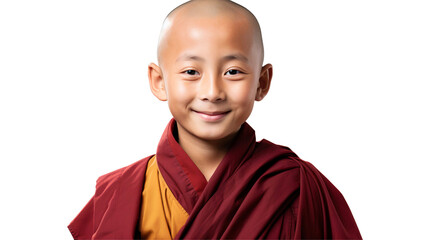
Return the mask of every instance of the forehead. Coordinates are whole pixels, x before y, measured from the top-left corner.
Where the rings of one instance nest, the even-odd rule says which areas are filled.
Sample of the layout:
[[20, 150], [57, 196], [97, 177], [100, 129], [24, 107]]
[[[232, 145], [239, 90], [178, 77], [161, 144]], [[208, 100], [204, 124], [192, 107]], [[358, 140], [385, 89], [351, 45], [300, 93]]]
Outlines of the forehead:
[[215, 48], [219, 50], [231, 51], [235, 50], [240, 51], [247, 51], [253, 47], [256, 37], [254, 27], [247, 17], [238, 14], [234, 15], [230, 14], [219, 14], [215, 17], [211, 16], [197, 16], [190, 14], [181, 14], [169, 19], [164, 30], [163, 37], [159, 43], [163, 45], [164, 51], [171, 54], [175, 52], [178, 53], [184, 49], [205, 50], [209, 48]]
[[197, 18], [193, 19], [192, 17], [188, 18], [185, 20], [175, 23], [172, 28], [170, 33], [174, 39], [176, 37], [205, 38], [218, 38], [232, 40], [241, 36], [245, 38], [253, 38], [253, 34], [252, 29], [248, 21], [242, 18], [233, 17], [222, 17], [220, 16], [215, 18]]

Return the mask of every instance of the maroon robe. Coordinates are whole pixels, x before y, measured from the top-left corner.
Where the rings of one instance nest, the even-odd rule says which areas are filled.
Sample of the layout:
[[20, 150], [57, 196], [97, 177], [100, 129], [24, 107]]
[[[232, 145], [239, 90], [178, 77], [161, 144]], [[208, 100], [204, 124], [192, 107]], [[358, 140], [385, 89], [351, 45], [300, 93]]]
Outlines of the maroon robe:
[[[163, 177], [173, 194], [190, 216], [175, 238], [212, 239], [263, 238], [282, 239], [362, 239], [349, 207], [341, 194], [312, 164], [302, 160], [288, 148], [274, 144], [266, 140], [256, 142], [254, 130], [246, 123], [244, 123], [228, 152], [208, 182], [177, 142], [174, 136], [177, 131], [174, 118], [167, 127], [159, 143], [156, 155], [159, 168]], [[136, 239], [138, 235], [139, 218], [146, 166], [150, 156], [131, 165], [100, 177], [97, 182], [95, 195], [68, 227], [75, 239]]]

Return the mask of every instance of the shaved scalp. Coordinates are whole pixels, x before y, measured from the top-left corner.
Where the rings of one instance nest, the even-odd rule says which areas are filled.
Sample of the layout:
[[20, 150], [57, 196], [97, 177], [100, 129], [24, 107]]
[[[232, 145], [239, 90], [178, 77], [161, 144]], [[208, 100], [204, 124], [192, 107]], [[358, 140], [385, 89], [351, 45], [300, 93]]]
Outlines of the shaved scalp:
[[166, 37], [168, 39], [169, 31], [175, 23], [177, 21], [181, 21], [181, 18], [192, 18], [196, 20], [201, 17], [207, 18], [226, 17], [233, 19], [240, 17], [244, 17], [249, 22], [253, 29], [254, 41], [260, 46], [261, 56], [262, 56], [261, 63], [263, 62], [264, 50], [260, 26], [255, 16], [246, 8], [230, 0], [192, 0], [178, 6], [167, 15], [164, 21], [159, 38], [157, 54], [159, 64], [161, 61], [162, 52], [166, 46]]

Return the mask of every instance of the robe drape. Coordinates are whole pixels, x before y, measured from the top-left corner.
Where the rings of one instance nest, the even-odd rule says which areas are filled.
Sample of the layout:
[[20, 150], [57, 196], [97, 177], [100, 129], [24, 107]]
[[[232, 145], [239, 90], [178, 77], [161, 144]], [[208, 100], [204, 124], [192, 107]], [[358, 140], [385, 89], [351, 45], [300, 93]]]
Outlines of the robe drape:
[[[174, 119], [172, 119], [161, 137], [156, 154], [159, 169], [170, 190], [190, 216], [175, 238], [212, 239], [253, 239], [257, 238], [288, 239], [361, 239], [360, 233], [350, 210], [344, 198], [334, 185], [311, 164], [302, 160], [288, 148], [263, 140], [256, 143], [254, 130], [246, 123], [242, 125], [231, 147], [208, 182], [196, 166], [180, 146], [174, 136], [177, 129]], [[69, 229], [75, 239], [135, 239], [139, 237], [138, 230], [139, 220], [146, 167], [150, 156], [131, 165], [100, 177], [97, 182], [95, 195], [73, 221], [69, 224]]]

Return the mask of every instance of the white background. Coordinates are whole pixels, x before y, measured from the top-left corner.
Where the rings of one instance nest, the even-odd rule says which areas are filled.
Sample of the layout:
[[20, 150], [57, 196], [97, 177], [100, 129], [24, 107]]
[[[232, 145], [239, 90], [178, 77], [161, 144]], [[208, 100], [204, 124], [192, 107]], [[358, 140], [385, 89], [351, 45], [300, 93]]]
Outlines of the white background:
[[[271, 93], [261, 102], [257, 103], [249, 122], [256, 131], [258, 140], [263, 138], [290, 147], [303, 159], [311, 162], [337, 186], [346, 198], [365, 239], [411, 239], [427, 237], [429, 209], [428, 185], [429, 135], [428, 97], [429, 65], [429, 8], [426, 1], [242, 1], [258, 18], [262, 27], [266, 50], [266, 61], [275, 65]], [[160, 27], [165, 15], [183, 1], [0, 1], [0, 171], [1, 196], [0, 211], [2, 239], [72, 239], [66, 227], [93, 195], [96, 177], [154, 153], [160, 136], [171, 116], [166, 103], [158, 101], [150, 92], [147, 79], [147, 65], [156, 59], [155, 51]]]

